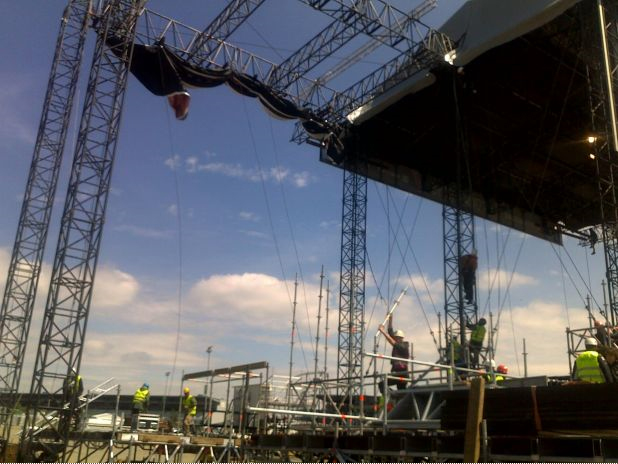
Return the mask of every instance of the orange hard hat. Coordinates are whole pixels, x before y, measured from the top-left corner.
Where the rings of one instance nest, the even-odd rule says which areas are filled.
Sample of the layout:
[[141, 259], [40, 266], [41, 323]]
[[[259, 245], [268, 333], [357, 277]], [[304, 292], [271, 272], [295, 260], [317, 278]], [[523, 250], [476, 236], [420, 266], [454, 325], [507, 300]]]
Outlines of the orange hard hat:
[[497, 366], [497, 372], [502, 374], [506, 374], [508, 373], [508, 369], [505, 365], [501, 364]]

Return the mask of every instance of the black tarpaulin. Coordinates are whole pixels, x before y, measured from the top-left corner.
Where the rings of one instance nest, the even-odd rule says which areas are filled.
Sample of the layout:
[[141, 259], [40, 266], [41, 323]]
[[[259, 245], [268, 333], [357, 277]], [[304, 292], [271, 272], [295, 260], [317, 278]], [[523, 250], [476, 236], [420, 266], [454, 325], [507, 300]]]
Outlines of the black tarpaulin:
[[[309, 110], [297, 106], [293, 101], [249, 75], [232, 70], [226, 67], [217, 67], [212, 65], [208, 68], [196, 67], [177, 55], [162, 43], [151, 45], [135, 44], [133, 48], [133, 57], [131, 62], [130, 71], [149, 91], [158, 96], [171, 96], [189, 94], [185, 91], [189, 88], [206, 88], [226, 84], [236, 92], [242, 95], [258, 99], [269, 114], [277, 119], [298, 119], [309, 135], [317, 139], [327, 141], [335, 137], [335, 131], [333, 127]], [[107, 44], [112, 47], [120, 42], [116, 37], [110, 37]]]

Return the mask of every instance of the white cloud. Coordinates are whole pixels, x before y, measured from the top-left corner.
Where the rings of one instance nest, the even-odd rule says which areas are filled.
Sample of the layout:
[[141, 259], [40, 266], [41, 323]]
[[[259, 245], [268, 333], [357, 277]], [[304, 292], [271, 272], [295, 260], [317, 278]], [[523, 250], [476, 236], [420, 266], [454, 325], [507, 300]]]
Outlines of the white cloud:
[[493, 268], [479, 272], [477, 279], [477, 283], [480, 289], [488, 288], [488, 285], [495, 289], [499, 285], [505, 288], [508, 284], [511, 289], [519, 287], [538, 285], [538, 281], [534, 277], [516, 272], [512, 272], [501, 269], [499, 270]]
[[336, 220], [332, 220], [330, 221], [324, 221], [320, 222], [319, 227], [323, 229], [332, 229], [337, 228], [338, 230], [340, 223], [341, 222]]
[[270, 237], [269, 235], [262, 232], [257, 231], [253, 230], [243, 230], [242, 233], [247, 236], [256, 238], [265, 239]]
[[239, 163], [234, 165], [225, 163], [216, 162], [203, 164], [198, 166], [198, 170], [218, 174], [222, 174], [228, 177], [239, 178], [244, 178], [255, 181], [259, 181], [259, 176], [255, 170], [244, 169]]
[[178, 213], [178, 207], [176, 204], [172, 204], [167, 207], [167, 212], [171, 215], [175, 217]]
[[137, 226], [125, 224], [126, 225], [122, 225], [116, 226], [112, 229], [119, 232], [127, 232], [133, 235], [138, 237], [159, 239], [164, 238], [168, 238], [172, 235], [170, 231], [163, 231], [155, 229], [145, 228]]
[[21, 113], [15, 110], [22, 107], [28, 101], [28, 97], [31, 92], [32, 86], [30, 80], [24, 76], [9, 75], [4, 73], [0, 75], [0, 119], [3, 123], [0, 127], [0, 135], [5, 140], [13, 139], [20, 142], [30, 145], [34, 145], [36, 134], [36, 127], [29, 118], [23, 117]]
[[[305, 171], [296, 173], [291, 172], [288, 168], [277, 166], [266, 169], [260, 170], [253, 168], [247, 168], [238, 163], [234, 164], [219, 162], [208, 162], [200, 164], [198, 157], [194, 156], [189, 156], [184, 160], [186, 172], [190, 173], [205, 172], [253, 182], [270, 181], [281, 183], [282, 182], [288, 182], [292, 185], [298, 188], [305, 188], [312, 180], [310, 173]], [[165, 164], [172, 169], [179, 167], [182, 161], [178, 155], [166, 160]], [[216, 158], [217, 155], [207, 152], [206, 159]]]
[[[562, 304], [549, 301], [535, 300], [524, 306], [519, 306], [512, 309], [512, 315], [504, 310], [501, 316], [496, 361], [508, 364], [512, 375], [523, 375], [523, 339], [526, 338], [526, 350], [528, 354], [528, 375], [567, 375], [569, 370], [566, 353], [567, 342], [565, 330], [570, 321], [572, 327], [587, 327], [587, 316], [586, 311], [580, 308], [569, 308], [569, 319]], [[519, 370], [516, 369], [519, 361]]]
[[241, 211], [239, 214], [240, 219], [247, 221], [257, 222], [260, 218], [259, 217], [256, 213], [244, 211]]
[[187, 157], [185, 161], [187, 172], [192, 173], [196, 172], [197, 170], [197, 166], [199, 161], [197, 157], [193, 156], [189, 156], [191, 157]]
[[[186, 301], [200, 314], [208, 314], [211, 319], [235, 327], [242, 326], [275, 330], [289, 330], [292, 313], [291, 293], [294, 287], [294, 282], [285, 282], [275, 277], [263, 274], [247, 273], [239, 275], [217, 275], [201, 280], [193, 286]], [[305, 294], [314, 296], [319, 294], [319, 289], [314, 285], [305, 283]], [[305, 326], [300, 311], [298, 325]], [[306, 303], [313, 308], [317, 302], [317, 295], [314, 301]], [[246, 335], [253, 336], [253, 332]]]
[[270, 177], [274, 179], [278, 182], [283, 182], [289, 174], [289, 170], [282, 167], [272, 167], [274, 168], [270, 168]]
[[115, 307], [124, 308], [132, 302], [133, 302], [139, 291], [139, 285], [136, 279], [129, 274], [113, 268], [103, 267], [97, 270], [93, 295], [93, 307], [100, 307], [104, 308]]
[[174, 170], [181, 166], [181, 160], [179, 155], [177, 154], [176, 154], [172, 156], [174, 157], [167, 158], [164, 162], [164, 164], [170, 168], [172, 170]]
[[428, 275], [414, 274], [412, 276], [398, 279], [398, 287], [402, 290], [408, 286], [407, 295], [403, 298], [412, 298], [416, 300], [420, 298], [423, 304], [432, 302], [435, 303], [440, 301], [443, 297], [444, 288], [443, 279], [440, 278], [432, 280]]
[[306, 187], [309, 183], [310, 179], [310, 175], [307, 171], [299, 173], [295, 173], [293, 177], [294, 179], [294, 185], [297, 187], [301, 188]]

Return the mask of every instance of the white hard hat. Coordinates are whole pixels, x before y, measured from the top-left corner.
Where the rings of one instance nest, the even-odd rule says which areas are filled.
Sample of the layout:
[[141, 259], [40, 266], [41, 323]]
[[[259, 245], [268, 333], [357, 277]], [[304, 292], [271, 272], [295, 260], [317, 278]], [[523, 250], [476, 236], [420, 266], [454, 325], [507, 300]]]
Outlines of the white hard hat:
[[585, 340], [585, 345], [586, 347], [590, 346], [597, 347], [598, 345], [598, 344], [597, 340], [593, 337], [587, 337]]
[[487, 368], [491, 367], [493, 369], [497, 368], [496, 367], [496, 365], [495, 360], [491, 359], [492, 360], [487, 360], [485, 364]]
[[398, 329], [398, 330], [395, 331], [394, 334], [395, 337], [399, 337], [404, 338], [404, 336], [405, 336], [403, 331]]

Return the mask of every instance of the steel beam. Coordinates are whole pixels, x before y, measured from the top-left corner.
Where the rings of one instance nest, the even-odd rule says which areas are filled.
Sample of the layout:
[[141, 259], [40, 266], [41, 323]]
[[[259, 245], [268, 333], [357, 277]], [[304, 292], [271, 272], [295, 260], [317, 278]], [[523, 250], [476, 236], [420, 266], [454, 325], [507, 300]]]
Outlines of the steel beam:
[[[374, 37], [373, 27], [368, 27], [367, 21], [358, 21], [342, 20], [344, 16], [341, 11], [346, 9], [341, 9], [335, 20], [293, 54], [280, 64], [271, 76], [269, 84], [276, 88], [286, 88], [303, 75], [361, 33], [367, 33], [373, 40], [364, 46], [360, 52], [354, 54], [356, 61], [385, 42], [380, 36]], [[405, 34], [414, 22], [418, 22], [419, 18], [435, 5], [435, 0], [426, 0], [422, 4], [405, 16], [401, 23], [397, 23], [395, 32]], [[355, 62], [345, 59], [345, 66], [348, 67]], [[322, 84], [324, 79], [319, 80]], [[385, 45], [389, 45], [388, 40]], [[344, 15], [348, 18], [349, 14]]]
[[224, 9], [194, 41], [188, 51], [189, 58], [193, 65], [201, 66], [207, 61], [217, 48], [217, 44], [210, 39], [215, 38], [224, 41], [265, 1], [263, 0], [231, 0]]

